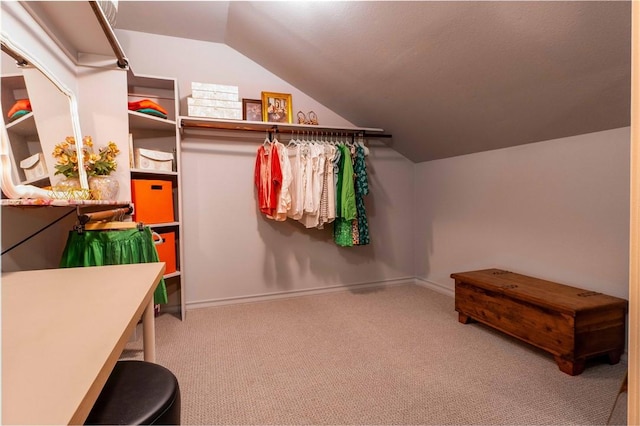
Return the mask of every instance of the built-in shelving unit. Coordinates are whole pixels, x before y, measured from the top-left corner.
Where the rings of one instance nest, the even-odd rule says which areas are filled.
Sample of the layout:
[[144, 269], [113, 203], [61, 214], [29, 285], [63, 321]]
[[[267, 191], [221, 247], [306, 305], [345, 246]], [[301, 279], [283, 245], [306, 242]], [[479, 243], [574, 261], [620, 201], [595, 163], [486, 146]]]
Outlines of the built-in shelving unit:
[[[185, 282], [182, 268], [183, 262], [182, 213], [180, 147], [177, 121], [178, 99], [177, 80], [168, 78], [136, 75], [129, 70], [127, 81], [129, 103], [146, 99], [153, 101], [168, 112], [167, 119], [131, 110], [128, 111], [130, 142], [129, 148], [132, 154], [131, 179], [138, 181], [168, 182], [172, 192], [174, 222], [153, 223], [141, 220], [158, 234], [173, 236], [168, 244], [176, 244], [168, 252], [174, 252], [176, 271], [168, 271], [164, 277], [169, 299], [168, 306], [161, 306], [161, 310], [178, 310], [183, 320], [185, 316]], [[144, 169], [140, 167], [136, 153], [140, 149], [149, 150], [173, 154], [172, 171]], [[140, 202], [134, 193], [133, 198], [134, 211]]]

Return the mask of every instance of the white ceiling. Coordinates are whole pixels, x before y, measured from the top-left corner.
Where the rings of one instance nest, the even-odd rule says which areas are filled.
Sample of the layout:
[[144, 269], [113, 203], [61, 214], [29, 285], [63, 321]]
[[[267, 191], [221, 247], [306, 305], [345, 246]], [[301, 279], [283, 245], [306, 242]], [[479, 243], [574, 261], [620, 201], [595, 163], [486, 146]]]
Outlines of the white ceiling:
[[223, 43], [240, 52], [360, 127], [381, 127], [394, 136], [386, 142], [415, 162], [442, 158], [626, 126], [630, 124], [630, 75], [631, 3], [627, 1], [516, 2], [424, 1], [400, 2], [319, 2], [120, 1], [115, 28]]

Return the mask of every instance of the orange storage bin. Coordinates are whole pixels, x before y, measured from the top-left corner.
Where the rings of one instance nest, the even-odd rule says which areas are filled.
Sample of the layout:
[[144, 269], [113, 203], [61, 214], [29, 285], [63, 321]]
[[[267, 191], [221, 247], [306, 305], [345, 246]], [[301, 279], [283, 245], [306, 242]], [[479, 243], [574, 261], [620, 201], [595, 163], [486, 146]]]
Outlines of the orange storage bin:
[[133, 221], [150, 224], [174, 222], [174, 216], [173, 197], [171, 181], [158, 180], [132, 179], [131, 184], [132, 200], [134, 204], [134, 208]]
[[166, 233], [159, 233], [160, 237], [162, 238], [163, 242], [155, 245], [158, 253], [159, 259], [161, 262], [165, 262], [165, 270], [164, 275], [169, 274], [177, 271], [176, 260], [176, 251], [175, 232], [168, 232]]

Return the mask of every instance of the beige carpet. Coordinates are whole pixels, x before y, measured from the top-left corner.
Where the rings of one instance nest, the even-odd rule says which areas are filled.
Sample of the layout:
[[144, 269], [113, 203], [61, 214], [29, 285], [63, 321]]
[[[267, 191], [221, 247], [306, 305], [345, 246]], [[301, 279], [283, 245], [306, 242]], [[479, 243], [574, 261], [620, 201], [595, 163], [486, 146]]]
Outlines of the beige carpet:
[[[474, 424], [581, 425], [606, 423], [626, 370], [626, 364], [609, 365], [604, 361], [591, 362], [583, 374], [572, 377], [560, 372], [551, 356], [479, 324], [462, 325], [458, 322], [452, 298], [415, 285], [404, 285], [353, 292], [343, 292], [189, 311], [185, 323], [166, 313], [156, 319], [157, 361], [174, 372], [180, 383], [182, 398], [182, 421], [186, 424]], [[141, 340], [129, 345], [122, 358], [141, 358]]]

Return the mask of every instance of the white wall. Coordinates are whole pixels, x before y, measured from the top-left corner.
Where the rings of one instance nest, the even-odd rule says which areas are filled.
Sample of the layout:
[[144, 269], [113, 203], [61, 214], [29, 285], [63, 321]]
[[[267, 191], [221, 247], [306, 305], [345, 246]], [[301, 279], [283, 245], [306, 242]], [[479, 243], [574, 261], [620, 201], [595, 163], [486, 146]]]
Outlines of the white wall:
[[299, 109], [306, 113], [311, 110], [317, 113], [320, 124], [330, 125], [353, 125], [286, 82], [226, 45], [222, 44], [122, 30], [116, 30], [116, 34], [135, 74], [140, 75], [178, 78], [179, 94], [181, 99], [180, 110], [182, 115], [187, 115], [187, 97], [191, 95], [191, 82], [198, 82], [223, 84], [239, 86], [239, 98], [260, 99], [262, 91], [292, 94], [292, 104], [294, 116]]
[[57, 83], [64, 88], [66, 92], [77, 93], [76, 80], [76, 67], [57, 45], [53, 42], [47, 33], [25, 9], [19, 2], [2, 2], [0, 15], [2, 32], [17, 49], [28, 54], [26, 58], [31, 62], [47, 69], [57, 79]]
[[[2, 252], [16, 246], [2, 256], [2, 273], [8, 272], [43, 269], [51, 269], [59, 266], [62, 255], [68, 236], [77, 220], [75, 209], [52, 207], [43, 208], [33, 207], [20, 208], [16, 207], [2, 207], [1, 220], [1, 242]], [[26, 238], [37, 233], [33, 237], [22, 243]], [[47, 228], [50, 224], [61, 219], [53, 225]]]
[[[83, 67], [78, 69], [78, 84], [79, 90], [78, 101], [80, 112], [80, 122], [83, 136], [91, 136], [94, 143], [94, 153], [105, 147], [111, 141], [115, 142], [121, 152], [117, 155], [118, 168], [110, 175], [119, 181], [117, 200], [126, 201], [131, 199], [128, 134], [129, 135], [128, 112], [126, 108], [127, 92], [127, 78], [126, 71], [118, 69], [104, 69], [88, 67]], [[104, 93], [111, 93], [111, 96], [99, 96]]]
[[438, 286], [447, 291], [453, 291], [451, 273], [495, 267], [613, 295], [628, 299], [629, 195], [629, 127], [417, 164], [415, 186], [416, 190], [415, 255], [416, 275], [428, 285]]
[[[366, 198], [372, 241], [371, 246], [340, 248], [332, 242], [330, 228], [323, 230], [306, 230], [296, 222], [275, 223], [261, 216], [256, 206], [253, 184], [255, 153], [265, 136], [259, 133], [237, 133], [206, 131], [186, 131], [182, 142], [183, 226], [185, 250], [186, 303], [193, 307], [256, 296], [329, 288], [334, 286], [399, 280], [413, 277], [412, 231], [413, 213], [413, 163], [380, 143], [372, 143], [371, 154], [367, 161], [372, 192]], [[293, 112], [315, 110], [322, 125], [353, 125], [226, 45], [118, 30], [117, 34], [135, 73], [178, 78], [181, 94], [181, 114], [186, 115], [186, 97], [190, 95], [191, 81], [238, 85], [241, 97], [259, 99], [261, 91], [292, 93]]]

